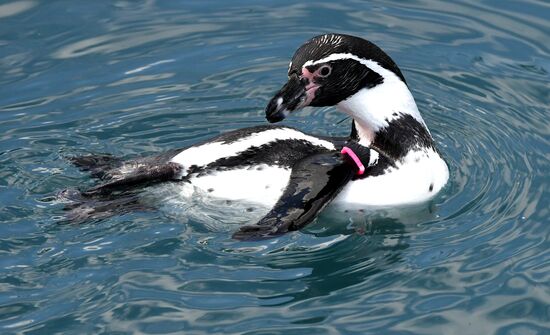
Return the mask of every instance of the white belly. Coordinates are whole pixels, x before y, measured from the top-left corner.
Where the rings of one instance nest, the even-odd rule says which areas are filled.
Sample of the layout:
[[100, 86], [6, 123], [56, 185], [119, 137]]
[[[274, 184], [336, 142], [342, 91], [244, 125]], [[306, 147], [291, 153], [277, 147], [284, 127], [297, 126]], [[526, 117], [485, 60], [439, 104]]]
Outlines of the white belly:
[[281, 195], [287, 184], [291, 173], [290, 169], [275, 167], [264, 165], [259, 165], [244, 169], [240, 169], [225, 171], [213, 172], [206, 176], [196, 177], [190, 177], [191, 184], [182, 190], [184, 195], [188, 196], [197, 193], [208, 194], [208, 196], [236, 201], [243, 201], [249, 203], [254, 203], [262, 205], [266, 207], [273, 207]]
[[185, 181], [174, 183], [163, 183], [150, 187], [144, 195], [146, 203], [152, 203], [169, 215], [186, 221], [190, 219], [200, 222], [214, 231], [223, 231], [234, 228], [227, 226], [228, 222], [236, 224], [249, 224], [257, 221], [273, 207], [281, 195], [288, 182], [291, 173], [289, 169], [259, 165], [245, 169], [239, 169], [224, 171], [211, 172], [206, 175], [189, 177], [189, 182]]
[[[353, 181], [347, 184], [333, 202], [335, 206], [353, 208], [359, 206], [391, 206], [413, 204], [423, 202], [430, 199], [442, 189], [448, 178], [448, 170], [444, 161], [437, 154], [427, 155], [423, 153], [413, 153], [397, 168], [393, 168], [382, 175]], [[258, 204], [269, 208], [274, 206], [287, 184], [291, 173], [290, 169], [264, 165], [259, 165], [243, 169], [223, 171], [215, 171], [203, 176], [190, 178], [190, 183], [181, 183], [179, 189], [180, 195], [185, 198], [204, 196], [243, 202]]]
[[432, 198], [443, 188], [447, 181], [449, 175], [446, 163], [434, 152], [427, 153], [427, 157], [425, 152], [412, 152], [404, 159], [404, 163], [398, 166], [398, 168], [392, 168], [382, 175], [354, 181], [348, 184], [336, 198], [334, 204], [340, 206], [356, 205], [375, 206], [389, 206], [413, 204], [423, 202]]

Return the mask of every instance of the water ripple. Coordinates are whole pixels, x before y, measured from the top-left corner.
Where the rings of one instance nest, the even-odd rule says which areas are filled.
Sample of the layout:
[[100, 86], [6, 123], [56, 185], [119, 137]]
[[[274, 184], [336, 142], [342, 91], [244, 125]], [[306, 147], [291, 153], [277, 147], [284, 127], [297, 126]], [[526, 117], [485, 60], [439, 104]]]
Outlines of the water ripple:
[[[0, 327], [2, 333], [97, 333], [350, 334], [411, 333], [548, 334], [549, 308], [548, 190], [549, 153], [548, 86], [549, 72], [548, 6], [538, 1], [378, 2], [351, 1], [298, 4], [286, 0], [275, 5], [238, 0], [230, 3], [146, 1], [142, 2], [86, 3], [15, 1], [0, 5], [0, 131], [0, 222]], [[225, 131], [263, 123], [264, 104], [285, 79], [286, 64], [294, 49], [305, 39], [327, 30], [366, 36], [387, 50], [402, 68], [418, 104], [451, 170], [450, 184], [431, 203], [408, 209], [396, 217], [394, 212], [351, 211], [345, 215], [326, 212], [307, 229], [267, 241], [244, 243], [229, 239], [237, 224], [255, 221], [266, 209], [249, 207], [247, 211], [214, 201], [158, 204], [159, 196], [171, 190], [150, 188], [147, 199], [163, 210], [132, 213], [84, 225], [59, 224], [60, 205], [51, 200], [57, 190], [90, 185], [90, 179], [65, 163], [64, 156], [86, 152], [108, 152], [123, 156], [150, 154], [197, 143]], [[349, 121], [331, 108], [303, 110], [287, 123], [315, 134], [347, 135]]]

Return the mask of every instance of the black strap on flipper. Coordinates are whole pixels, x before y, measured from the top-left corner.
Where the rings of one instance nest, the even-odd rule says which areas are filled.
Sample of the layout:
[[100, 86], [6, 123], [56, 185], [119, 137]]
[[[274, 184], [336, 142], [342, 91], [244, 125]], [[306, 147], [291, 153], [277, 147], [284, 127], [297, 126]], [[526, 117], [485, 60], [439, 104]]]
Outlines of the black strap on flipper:
[[[342, 189], [357, 173], [359, 167], [348, 157], [335, 152], [312, 155], [302, 160], [293, 166], [289, 182], [282, 195], [271, 211], [256, 224], [243, 226], [233, 234], [233, 238], [240, 240], [257, 240], [269, 238], [302, 228], [311, 222], [321, 210], [329, 204]], [[370, 154], [369, 149], [353, 142], [347, 144], [364, 162], [368, 162]]]

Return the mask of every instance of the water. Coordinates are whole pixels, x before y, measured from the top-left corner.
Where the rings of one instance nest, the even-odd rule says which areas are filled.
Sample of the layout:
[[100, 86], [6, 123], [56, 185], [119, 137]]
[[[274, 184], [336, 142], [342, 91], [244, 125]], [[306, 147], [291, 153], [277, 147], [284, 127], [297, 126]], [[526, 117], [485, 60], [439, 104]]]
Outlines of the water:
[[[59, 333], [312, 334], [544, 334], [550, 333], [549, 156], [550, 6], [544, 1], [367, 2], [357, 1], [322, 2], [192, 1], [4, 1], [0, 3], [0, 279], [0, 333], [49, 334]], [[393, 57], [404, 72], [418, 105], [451, 169], [450, 183], [423, 213], [411, 214], [407, 220], [396, 220], [374, 213], [335, 218], [327, 212], [309, 229], [264, 242], [243, 243], [229, 239], [237, 225], [228, 223], [208, 224], [167, 211], [135, 212], [89, 224], [59, 225], [56, 218], [62, 213], [51, 197], [60, 189], [92, 185], [90, 178], [69, 165], [64, 157], [91, 152], [106, 152], [128, 157], [151, 154], [194, 144], [230, 129], [265, 123], [262, 108], [284, 81], [287, 64], [296, 47], [313, 35], [332, 31], [360, 35], [377, 43]], [[347, 135], [348, 124], [338, 112], [330, 108], [305, 110], [285, 122], [316, 134]]]

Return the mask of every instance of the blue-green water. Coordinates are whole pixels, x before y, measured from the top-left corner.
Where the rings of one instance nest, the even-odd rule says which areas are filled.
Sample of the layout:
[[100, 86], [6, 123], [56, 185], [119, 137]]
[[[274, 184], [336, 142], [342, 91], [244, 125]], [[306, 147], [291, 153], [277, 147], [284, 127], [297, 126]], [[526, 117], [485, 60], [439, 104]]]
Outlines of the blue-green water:
[[[336, 1], [297, 3], [293, 1], [51, 1], [1, 1], [0, 9], [0, 333], [43, 334], [65, 333], [301, 334], [550, 334], [550, 244], [549, 207], [550, 6], [545, 1]], [[90, 178], [69, 165], [63, 157], [90, 152], [106, 152], [129, 157], [156, 153], [193, 144], [230, 129], [265, 123], [262, 108], [285, 80], [287, 64], [296, 47], [311, 36], [326, 32], [343, 32], [368, 38], [386, 50], [402, 69], [451, 172], [450, 183], [425, 212], [400, 222], [367, 212], [337, 221], [325, 214], [309, 229], [265, 242], [244, 243], [231, 240], [232, 222], [209, 225], [169, 211], [136, 212], [81, 226], [58, 224], [62, 206], [51, 200], [58, 190], [91, 185]], [[338, 112], [330, 108], [305, 110], [285, 122], [314, 134], [347, 135], [349, 125]]]

